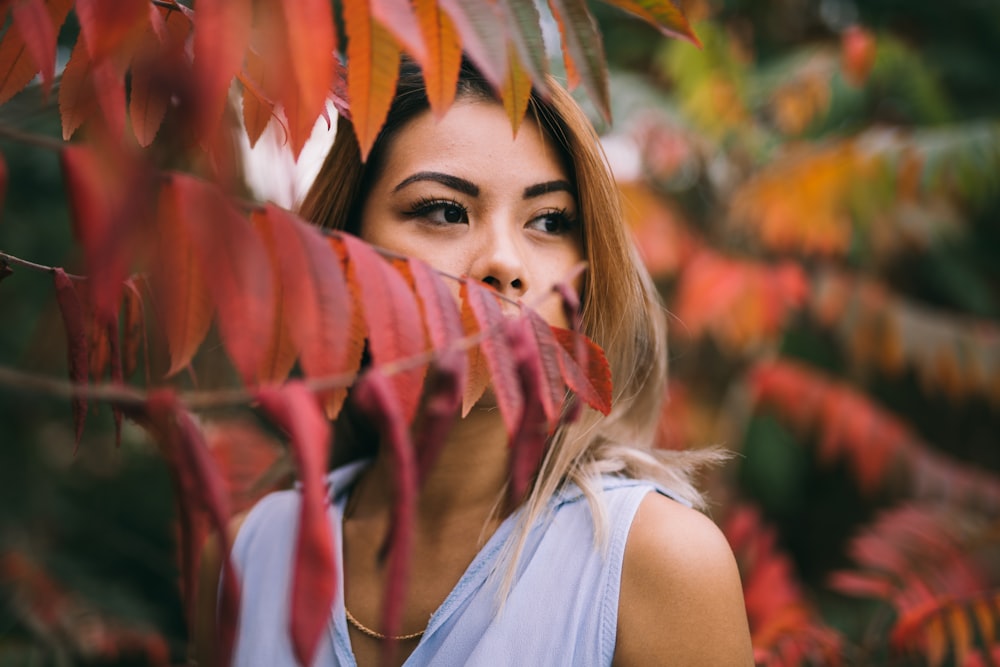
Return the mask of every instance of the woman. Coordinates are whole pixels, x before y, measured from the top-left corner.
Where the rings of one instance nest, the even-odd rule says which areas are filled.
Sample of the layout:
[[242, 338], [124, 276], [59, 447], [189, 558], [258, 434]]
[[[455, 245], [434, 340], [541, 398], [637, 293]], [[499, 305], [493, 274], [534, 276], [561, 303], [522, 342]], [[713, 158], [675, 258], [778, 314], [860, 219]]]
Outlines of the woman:
[[[545, 296], [584, 259], [589, 267], [580, 284], [585, 332], [605, 350], [613, 372], [614, 400], [610, 417], [589, 411], [556, 432], [530, 491], [515, 512], [504, 514], [509, 451], [502, 420], [489, 393], [454, 428], [419, 497], [409, 585], [395, 657], [399, 664], [474, 665], [749, 665], [753, 662], [738, 572], [727, 543], [715, 525], [695, 509], [703, 502], [689, 482], [690, 471], [710, 455], [676, 454], [666, 459], [652, 453], [652, 440], [663, 396], [666, 371], [665, 330], [661, 305], [627, 238], [615, 187], [591, 126], [570, 96], [555, 85], [545, 98], [532, 94], [527, 117], [515, 135], [502, 105], [480, 74], [464, 63], [455, 104], [440, 119], [430, 112], [418, 68], [404, 62], [389, 118], [364, 165], [348, 121], [339, 126], [336, 141], [301, 211], [319, 225], [347, 230], [378, 246], [420, 258], [439, 270], [480, 280], [509, 298], [533, 304], [551, 324], [566, 325], [559, 301]], [[385, 455], [354, 431], [338, 434], [337, 448], [349, 437], [370, 455], [331, 473], [331, 514], [342, 550], [342, 584], [315, 664], [378, 664], [382, 643], [378, 629], [385, 582], [379, 552], [390, 521], [391, 480]], [[264, 498], [242, 524], [233, 549], [245, 592], [236, 655], [237, 664], [294, 664], [287, 631], [287, 580], [297, 496], [293, 490]]]

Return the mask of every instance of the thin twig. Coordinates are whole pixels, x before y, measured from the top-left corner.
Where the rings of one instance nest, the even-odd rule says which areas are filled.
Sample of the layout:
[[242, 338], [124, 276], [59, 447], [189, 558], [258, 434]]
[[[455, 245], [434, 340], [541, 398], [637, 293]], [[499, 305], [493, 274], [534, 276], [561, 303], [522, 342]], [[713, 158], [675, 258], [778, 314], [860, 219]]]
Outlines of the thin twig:
[[8, 138], [17, 142], [34, 146], [57, 152], [63, 150], [68, 144], [60, 140], [44, 135], [25, 132], [14, 128], [4, 124], [0, 124], [0, 137]]

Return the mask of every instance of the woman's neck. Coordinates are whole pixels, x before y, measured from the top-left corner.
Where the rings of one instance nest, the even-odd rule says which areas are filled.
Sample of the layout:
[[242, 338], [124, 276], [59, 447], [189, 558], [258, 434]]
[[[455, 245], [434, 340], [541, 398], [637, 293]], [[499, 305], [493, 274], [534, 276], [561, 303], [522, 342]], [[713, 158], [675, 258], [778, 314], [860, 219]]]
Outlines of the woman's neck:
[[[419, 492], [416, 521], [418, 526], [431, 530], [446, 526], [454, 520], [479, 514], [484, 522], [493, 513], [507, 482], [510, 456], [506, 432], [498, 409], [476, 407], [464, 418], [456, 421]], [[356, 497], [352, 503], [354, 516], [362, 516], [366, 514], [388, 512], [392, 502], [392, 479], [390, 455], [387, 447], [380, 447], [375, 462], [355, 489]]]

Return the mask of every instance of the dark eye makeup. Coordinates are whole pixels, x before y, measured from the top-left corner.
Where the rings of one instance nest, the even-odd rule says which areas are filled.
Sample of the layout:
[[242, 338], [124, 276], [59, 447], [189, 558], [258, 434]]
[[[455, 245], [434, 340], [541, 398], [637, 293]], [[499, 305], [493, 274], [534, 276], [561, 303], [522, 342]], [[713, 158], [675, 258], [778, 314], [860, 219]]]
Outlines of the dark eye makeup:
[[407, 218], [420, 218], [436, 224], [446, 225], [451, 224], [468, 224], [468, 211], [464, 206], [454, 200], [425, 198], [419, 200], [404, 213]]

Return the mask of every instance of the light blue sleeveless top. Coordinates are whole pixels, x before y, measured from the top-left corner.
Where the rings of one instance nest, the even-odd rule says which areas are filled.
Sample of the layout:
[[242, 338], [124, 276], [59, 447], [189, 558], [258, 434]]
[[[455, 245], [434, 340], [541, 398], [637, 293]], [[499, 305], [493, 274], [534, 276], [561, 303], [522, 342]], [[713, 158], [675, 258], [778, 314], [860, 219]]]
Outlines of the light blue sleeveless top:
[[[643, 497], [656, 488], [649, 482], [605, 476], [603, 496], [610, 528], [607, 550], [596, 547], [590, 505], [576, 485], [570, 485], [551, 500], [551, 510], [530, 532], [509, 596], [499, 610], [497, 592], [503, 573], [499, 554], [517, 524], [518, 512], [507, 518], [476, 556], [451, 593], [432, 616], [419, 643], [404, 665], [411, 666], [571, 665], [575, 667], [610, 666], [614, 654], [621, 572], [625, 546], [632, 520]], [[299, 492], [292, 490], [267, 495], [249, 512], [233, 546], [234, 563], [242, 585], [242, 601], [234, 664], [241, 666], [291, 667], [296, 665], [289, 635], [290, 570], [298, 518]], [[314, 666], [355, 666], [343, 604], [343, 573], [338, 568], [336, 592], [332, 614], [315, 656]], [[328, 513], [337, 551], [340, 547], [342, 515], [349, 489], [366, 461], [337, 469], [328, 476], [333, 500]]]

